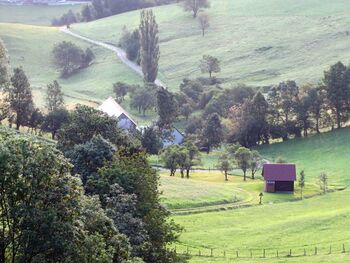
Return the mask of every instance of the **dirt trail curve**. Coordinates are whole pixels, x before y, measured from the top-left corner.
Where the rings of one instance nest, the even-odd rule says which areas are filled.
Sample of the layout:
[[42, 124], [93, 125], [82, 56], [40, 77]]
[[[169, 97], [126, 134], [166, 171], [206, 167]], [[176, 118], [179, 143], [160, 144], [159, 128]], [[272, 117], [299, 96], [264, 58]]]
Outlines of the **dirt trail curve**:
[[[143, 77], [143, 73], [141, 67], [136, 64], [128, 59], [124, 50], [113, 45], [104, 43], [104, 42], [99, 41], [88, 38], [73, 32], [69, 29], [65, 27], [60, 27], [60, 31], [64, 33], [68, 34], [74, 37], [90, 43], [104, 48], [112, 51], [117, 54], [118, 58], [127, 66], [132, 70]], [[166, 87], [158, 78], [155, 82], [156, 85]]]

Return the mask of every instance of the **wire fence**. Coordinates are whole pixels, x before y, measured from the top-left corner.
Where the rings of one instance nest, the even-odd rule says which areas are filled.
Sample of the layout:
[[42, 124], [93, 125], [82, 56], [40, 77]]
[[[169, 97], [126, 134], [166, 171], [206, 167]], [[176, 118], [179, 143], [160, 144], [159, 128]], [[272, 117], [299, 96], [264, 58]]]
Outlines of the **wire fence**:
[[172, 249], [177, 253], [189, 256], [200, 257], [204, 257], [211, 258], [228, 260], [256, 258], [256, 259], [269, 258], [281, 258], [302, 257], [322, 255], [343, 254], [350, 252], [350, 241], [345, 241], [331, 244], [324, 244], [308, 245], [301, 247], [268, 248], [240, 249], [224, 249], [210, 248], [187, 246], [182, 244], [178, 244]]

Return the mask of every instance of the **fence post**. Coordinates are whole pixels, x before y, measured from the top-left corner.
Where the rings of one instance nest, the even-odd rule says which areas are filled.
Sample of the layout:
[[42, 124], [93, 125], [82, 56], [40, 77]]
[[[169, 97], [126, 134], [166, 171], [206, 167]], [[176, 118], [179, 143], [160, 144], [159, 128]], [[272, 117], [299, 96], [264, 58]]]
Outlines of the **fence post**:
[[201, 252], [199, 248], [199, 252], [198, 256], [201, 256]]
[[279, 251], [277, 250], [276, 255], [277, 259], [279, 256]]
[[292, 254], [292, 249], [290, 249], [289, 255], [291, 258]]
[[343, 244], [342, 247], [342, 253], [343, 253], [347, 252], [345, 250], [345, 244]]
[[265, 258], [266, 252], [265, 254], [265, 249], [263, 249], [263, 258]]
[[332, 246], [330, 244], [329, 253], [330, 254], [332, 254]]
[[306, 249], [304, 247], [304, 256], [306, 256]]
[[211, 247], [211, 252], [210, 256], [213, 257], [213, 249]]
[[315, 251], [314, 254], [317, 255], [317, 247], [315, 247]]

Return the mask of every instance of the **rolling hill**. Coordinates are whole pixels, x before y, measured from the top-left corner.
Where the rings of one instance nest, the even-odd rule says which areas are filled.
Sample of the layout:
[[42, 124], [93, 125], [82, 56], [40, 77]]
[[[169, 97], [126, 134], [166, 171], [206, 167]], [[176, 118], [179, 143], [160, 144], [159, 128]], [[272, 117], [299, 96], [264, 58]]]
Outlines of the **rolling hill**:
[[[30, 82], [33, 88], [37, 105], [43, 106], [43, 95], [47, 84], [57, 78], [62, 87], [68, 104], [83, 103], [98, 103], [113, 94], [112, 89], [112, 84], [118, 81], [124, 81], [130, 83], [141, 83], [142, 79], [138, 75], [131, 71], [123, 64], [119, 60], [113, 53], [100, 47], [92, 46], [83, 41], [79, 40], [60, 32], [58, 28], [50, 27], [26, 25], [22, 24], [0, 23], [0, 35], [4, 42], [9, 52], [11, 64], [12, 67], [23, 67], [30, 80]], [[91, 66], [66, 79], [59, 78], [59, 73], [52, 61], [52, 57], [51, 53], [54, 45], [64, 40], [73, 42], [83, 48], [91, 47], [96, 57]]]
[[[154, 8], [159, 26], [161, 58], [160, 65], [160, 77], [172, 90], [176, 90], [181, 80], [185, 77], [195, 78], [202, 75], [198, 67], [199, 61], [204, 54], [210, 54], [219, 58], [221, 62], [222, 72], [216, 75], [225, 80], [226, 85], [241, 83], [260, 86], [265, 85], [275, 84], [282, 80], [293, 79], [302, 84], [310, 82], [318, 82], [321, 78], [324, 70], [339, 60], [348, 63], [350, 55], [350, 18], [346, 15], [350, 7], [350, 2], [345, 0], [337, 0], [333, 1], [319, 0], [211, 0], [211, 8], [207, 10], [210, 17], [210, 27], [205, 37], [201, 37], [201, 32], [197, 21], [193, 19], [189, 13], [185, 13], [179, 5], [171, 5]], [[125, 25], [129, 30], [136, 28], [139, 22], [139, 10], [87, 23], [77, 24], [72, 27], [74, 31], [91, 38], [111, 43], [117, 44]]]
[[15, 23], [35, 25], [50, 26], [53, 18], [57, 18], [61, 16], [70, 10], [77, 12], [81, 10], [82, 5], [78, 4], [74, 5], [53, 5], [55, 6], [37, 5], [34, 6], [30, 5], [0, 5], [0, 23]]

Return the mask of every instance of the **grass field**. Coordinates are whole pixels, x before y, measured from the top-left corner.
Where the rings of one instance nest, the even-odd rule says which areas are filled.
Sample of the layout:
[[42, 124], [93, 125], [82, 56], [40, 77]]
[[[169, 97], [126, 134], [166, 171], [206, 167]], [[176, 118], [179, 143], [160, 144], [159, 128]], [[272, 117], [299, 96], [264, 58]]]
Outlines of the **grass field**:
[[[113, 94], [112, 89], [112, 84], [118, 81], [126, 81], [130, 83], [141, 83], [142, 79], [136, 74], [132, 72], [111, 52], [102, 48], [93, 46], [61, 33], [57, 28], [25, 25], [0, 23], [0, 35], [9, 51], [11, 64], [12, 67], [23, 67], [30, 80], [35, 96], [35, 101], [39, 106], [43, 106], [44, 102], [44, 95], [46, 85], [56, 78], [62, 86], [68, 104], [81, 103], [89, 103], [95, 105]], [[64, 40], [71, 41], [83, 48], [90, 47], [95, 54], [96, 58], [91, 66], [83, 70], [67, 79], [63, 79], [59, 78], [59, 73], [53, 64], [51, 52], [55, 44]]]
[[[260, 177], [254, 180], [248, 179], [245, 183], [241, 175], [230, 175], [228, 181], [224, 181], [224, 174], [218, 171], [198, 171], [191, 173], [191, 179], [181, 179], [178, 172], [175, 177], [170, 177], [168, 172], [161, 171], [161, 186], [160, 190], [163, 192], [162, 203], [167, 206], [170, 210], [176, 211], [180, 209], [183, 212], [190, 212], [200, 207], [202, 212], [207, 208], [211, 210], [215, 208], [226, 208], [225, 204], [229, 207], [234, 208], [236, 204], [238, 206], [244, 205], [246, 206], [257, 205], [259, 202], [259, 195], [263, 190], [264, 184]], [[269, 204], [281, 202], [300, 200], [300, 192], [298, 187], [294, 193], [277, 193], [279, 194], [264, 193], [263, 202]], [[318, 186], [312, 183], [307, 183], [303, 192], [305, 198], [311, 197], [319, 194], [320, 191]]]
[[0, 23], [17, 23], [35, 25], [51, 25], [52, 18], [57, 18], [61, 16], [70, 10], [74, 12], [78, 12], [83, 7], [80, 5], [72, 5], [50, 6], [38, 6], [40, 5], [35, 6], [25, 5], [21, 6], [13, 5], [0, 5]]
[[[272, 195], [278, 200], [268, 201], [268, 194], [264, 198], [264, 205], [218, 212], [172, 216], [176, 222], [185, 227], [185, 231], [181, 236], [176, 248], [180, 251], [186, 251], [188, 245], [193, 254], [200, 250], [208, 256], [211, 248], [215, 249], [214, 257], [193, 257], [190, 262], [230, 262], [222, 257], [225, 250], [229, 257], [234, 257], [233, 261], [244, 262], [345, 262], [349, 261], [349, 254], [341, 254], [343, 242], [350, 251], [350, 231], [347, 226], [350, 222], [350, 189], [342, 190], [294, 202], [283, 201], [283, 195]], [[282, 156], [290, 162], [296, 162], [299, 173], [304, 168], [306, 175], [306, 181], [312, 185], [317, 183], [319, 173], [323, 171], [328, 174], [330, 187], [347, 187], [350, 181], [348, 164], [350, 154], [349, 150], [350, 128], [345, 128], [333, 132], [313, 136], [309, 138], [292, 140], [258, 148], [264, 156], [271, 159]], [[290, 248], [295, 255], [303, 255], [304, 247], [308, 255], [312, 254], [316, 245], [320, 255], [294, 258], [286, 257]], [[277, 248], [282, 258], [276, 260], [276, 252]], [[331, 244], [334, 255], [327, 255]], [[266, 249], [266, 259], [262, 258], [262, 249]], [[250, 259], [250, 249], [253, 249], [254, 259]], [[240, 256], [245, 258], [235, 259], [237, 249]], [[255, 187], [260, 187], [257, 183]]]
[[[283, 80], [294, 79], [303, 84], [310, 82], [317, 82], [321, 79], [323, 72], [331, 64], [341, 60], [347, 63], [350, 56], [350, 18], [347, 13], [350, 8], [350, 2], [346, 0], [336, 0], [332, 1], [322, 0], [211, 0], [212, 6], [208, 11], [211, 25], [206, 36], [202, 37], [197, 21], [193, 20], [190, 14], [185, 12], [177, 5], [171, 5], [154, 8], [159, 25], [161, 58], [160, 65], [160, 77], [171, 89], [176, 90], [182, 78], [201, 76], [198, 63], [203, 54], [210, 54], [220, 58], [222, 71], [218, 76], [225, 79], [228, 86], [232, 83], [242, 83], [256, 85], [264, 85], [275, 84]], [[131, 29], [137, 28], [139, 21], [139, 10], [87, 23], [73, 25], [73, 30], [89, 37], [108, 42], [117, 43], [124, 25]]]
[[350, 143], [350, 128], [344, 128], [333, 132], [329, 132], [318, 135], [314, 135], [309, 138], [305, 138], [292, 140], [282, 143], [277, 143], [273, 145], [261, 147], [259, 150], [263, 155], [272, 160], [279, 156], [281, 156], [289, 162], [297, 163], [298, 171], [305, 170], [306, 178], [310, 181], [316, 181], [321, 172], [326, 172], [329, 178], [329, 184], [336, 186], [348, 186], [350, 182], [349, 164], [350, 152], [349, 141]]

